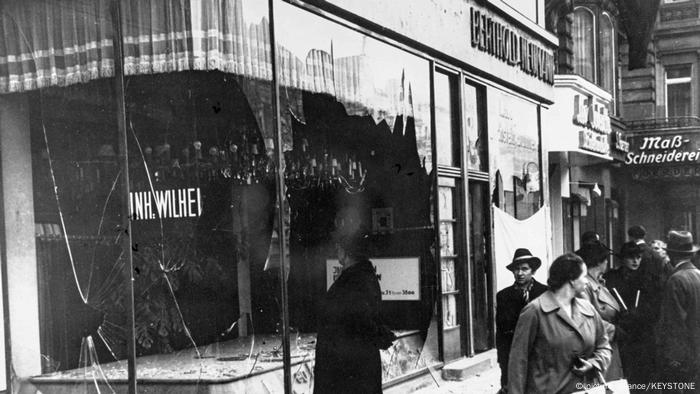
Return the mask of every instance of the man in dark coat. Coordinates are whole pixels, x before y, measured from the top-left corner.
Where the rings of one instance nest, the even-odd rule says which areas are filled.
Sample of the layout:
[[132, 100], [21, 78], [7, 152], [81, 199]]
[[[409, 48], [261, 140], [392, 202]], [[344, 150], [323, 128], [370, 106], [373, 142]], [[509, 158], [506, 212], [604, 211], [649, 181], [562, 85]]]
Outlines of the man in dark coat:
[[660, 296], [663, 291], [665, 279], [665, 262], [662, 257], [653, 252], [653, 248], [645, 241], [646, 229], [640, 225], [634, 225], [629, 228], [627, 232], [630, 242], [634, 242], [641, 250], [640, 274], [644, 277], [647, 282], [645, 285], [649, 288], [649, 290]]
[[667, 252], [674, 270], [666, 284], [661, 312], [659, 336], [665, 383], [694, 383], [694, 387], [684, 387], [674, 392], [683, 393], [700, 393], [700, 270], [693, 265], [692, 258], [700, 248], [693, 243], [693, 238], [691, 232], [671, 230], [668, 234]]
[[382, 393], [382, 370], [379, 349], [388, 349], [396, 338], [393, 333], [383, 325], [380, 316], [381, 291], [375, 270], [367, 255], [366, 236], [349, 236], [340, 239], [337, 246], [338, 259], [343, 267], [342, 273], [329, 289], [322, 303], [322, 312], [320, 316], [315, 359], [314, 394], [330, 394], [357, 393], [378, 394]]
[[547, 287], [534, 279], [533, 275], [541, 265], [540, 259], [531, 255], [530, 251], [524, 248], [520, 248], [515, 251], [513, 261], [506, 267], [513, 272], [515, 280], [513, 285], [502, 290], [497, 293], [496, 310], [496, 336], [497, 358], [501, 371], [501, 392], [505, 393], [507, 388], [508, 366], [510, 351], [516, 325], [521, 311], [530, 301], [536, 298], [546, 291]]

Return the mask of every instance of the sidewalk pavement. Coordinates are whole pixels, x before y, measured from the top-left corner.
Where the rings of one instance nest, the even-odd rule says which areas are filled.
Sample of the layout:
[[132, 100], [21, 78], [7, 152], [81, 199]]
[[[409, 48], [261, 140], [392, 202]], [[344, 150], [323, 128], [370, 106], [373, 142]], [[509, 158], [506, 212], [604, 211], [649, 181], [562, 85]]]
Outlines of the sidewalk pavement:
[[432, 387], [428, 387], [415, 392], [414, 394], [455, 394], [459, 393], [478, 394], [496, 394], [500, 388], [500, 368], [495, 366], [461, 381], [445, 381], [441, 379]]

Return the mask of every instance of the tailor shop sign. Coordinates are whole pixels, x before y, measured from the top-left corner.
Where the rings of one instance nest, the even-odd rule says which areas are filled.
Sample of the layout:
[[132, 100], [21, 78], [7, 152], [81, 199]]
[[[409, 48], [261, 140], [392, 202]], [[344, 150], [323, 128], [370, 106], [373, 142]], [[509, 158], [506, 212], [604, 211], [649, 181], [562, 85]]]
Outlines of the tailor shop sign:
[[682, 134], [667, 134], [663, 135], [634, 137], [631, 143], [632, 149], [625, 155], [625, 164], [632, 169], [632, 178], [636, 180], [659, 179], [664, 179], [668, 180], [694, 178], [700, 177], [700, 145], [692, 135]]
[[610, 145], [611, 123], [607, 108], [603, 103], [594, 102], [593, 96], [585, 96], [581, 94], [576, 94], [574, 99], [573, 124], [584, 128], [579, 131], [579, 148], [604, 155], [609, 155], [611, 149]]
[[524, 72], [554, 86], [554, 77], [555, 71], [554, 56], [538, 45], [519, 34], [515, 29], [498, 21], [483, 10], [479, 10], [472, 7], [470, 13], [471, 46], [492, 56], [511, 66], [520, 68]]
[[667, 165], [690, 164], [700, 164], [700, 150], [695, 140], [690, 138], [690, 136], [681, 134], [669, 134], [671, 135], [635, 137], [633, 141], [633, 149], [625, 156], [625, 164], [632, 166], [641, 165]]

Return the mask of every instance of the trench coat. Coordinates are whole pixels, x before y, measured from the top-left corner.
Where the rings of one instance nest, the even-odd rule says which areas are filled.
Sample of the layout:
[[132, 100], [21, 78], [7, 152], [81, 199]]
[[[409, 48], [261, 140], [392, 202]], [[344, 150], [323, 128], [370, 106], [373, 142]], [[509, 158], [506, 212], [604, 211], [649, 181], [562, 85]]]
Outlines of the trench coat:
[[530, 393], [535, 394], [548, 394], [569, 393], [580, 390], [576, 383], [593, 383], [592, 377], [582, 377], [573, 373], [572, 369], [574, 356], [578, 356], [587, 360], [599, 371], [605, 371], [610, 363], [611, 349], [602, 319], [590, 303], [582, 299], [574, 298], [572, 308], [573, 319], [560, 307], [551, 291], [547, 291], [523, 309], [517, 324], [510, 355], [509, 366], [508, 394]]
[[[685, 371], [685, 378], [700, 378], [700, 337], [700, 271], [689, 261], [677, 266], [667, 282], [661, 310], [660, 328], [663, 335], [660, 339], [661, 354], [667, 366], [669, 361], [676, 361], [681, 363], [680, 371]], [[700, 381], [696, 381], [696, 385], [700, 385]], [[696, 392], [700, 392], [699, 387]]]
[[610, 381], [624, 378], [622, 363], [620, 356], [618, 340], [621, 335], [621, 330], [618, 329], [617, 324], [621, 309], [620, 305], [606, 287], [605, 287], [595, 278], [588, 274], [589, 287], [588, 285], [585, 291], [580, 297], [590, 302], [601, 317], [612, 349], [612, 353], [610, 365], [604, 375], [606, 381]]
[[547, 290], [546, 286], [537, 281], [533, 278], [533, 282], [529, 292], [529, 300], [523, 299], [522, 292], [514, 285], [508, 287], [503, 289], [497, 293], [496, 308], [496, 337], [497, 359], [502, 371], [502, 377], [501, 381], [504, 386], [507, 384], [507, 371], [510, 349], [515, 329], [520, 313], [527, 303], [538, 297]]
[[382, 393], [382, 369], [379, 349], [389, 347], [395, 338], [391, 332], [385, 328], [380, 319], [381, 292], [374, 268], [369, 260], [363, 260], [345, 269], [329, 289], [322, 303], [322, 310], [317, 340], [314, 376], [314, 394], [366, 393], [371, 394]]

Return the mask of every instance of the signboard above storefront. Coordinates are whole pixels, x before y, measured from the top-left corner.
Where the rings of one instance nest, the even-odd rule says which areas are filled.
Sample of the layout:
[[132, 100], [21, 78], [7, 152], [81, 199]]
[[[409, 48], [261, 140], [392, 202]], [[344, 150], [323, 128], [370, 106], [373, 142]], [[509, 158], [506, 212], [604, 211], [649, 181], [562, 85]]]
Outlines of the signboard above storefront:
[[381, 26], [385, 29], [399, 34], [467, 65], [471, 70], [479, 70], [479, 74], [488, 79], [492, 79], [538, 101], [553, 102], [554, 56], [558, 43], [557, 37], [538, 23], [540, 9], [527, 2], [465, 0], [461, 1], [443, 0], [401, 2], [399, 7], [396, 1], [382, 0], [367, 2], [351, 0], [329, 0], [330, 3]]
[[543, 112], [543, 140], [549, 145], [545, 148], [551, 152], [572, 152], [578, 154], [582, 159], [589, 158], [596, 162], [602, 160], [613, 160], [614, 156], [621, 160], [620, 154], [613, 155], [613, 152], [628, 150], [627, 143], [619, 131], [613, 131], [609, 108], [613, 99], [610, 94], [597, 86], [577, 75], [555, 75], [555, 97], [556, 103], [547, 111]]
[[489, 12], [470, 7], [471, 46], [491, 55], [512, 66], [516, 66], [526, 73], [535, 77], [553, 86], [555, 69], [554, 56], [541, 46], [518, 33], [514, 28], [493, 18]]
[[[420, 300], [420, 266], [418, 257], [410, 257], [408, 258], [370, 258], [375, 270], [380, 286], [383, 301], [416, 301]], [[328, 259], [326, 262], [326, 270], [327, 288], [330, 288], [333, 283], [340, 275], [342, 271], [342, 267], [337, 259]]]
[[633, 137], [630, 151], [625, 158], [625, 164], [630, 166], [647, 165], [659, 165], [663, 166], [685, 164], [693, 164], [700, 163], [700, 149], [696, 135], [682, 134], [677, 134], [651, 135]]

